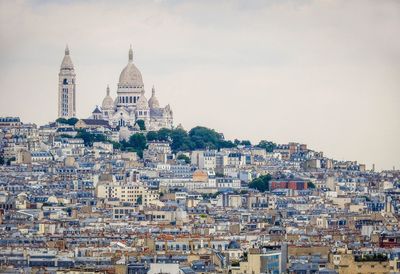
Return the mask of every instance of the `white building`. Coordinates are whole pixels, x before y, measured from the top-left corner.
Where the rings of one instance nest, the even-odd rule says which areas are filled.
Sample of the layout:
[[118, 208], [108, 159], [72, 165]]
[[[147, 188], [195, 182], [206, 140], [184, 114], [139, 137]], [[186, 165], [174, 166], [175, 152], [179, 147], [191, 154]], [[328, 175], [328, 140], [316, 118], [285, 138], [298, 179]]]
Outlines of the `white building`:
[[200, 169], [205, 170], [215, 170], [217, 165], [217, 158], [216, 151], [205, 151], [200, 150], [196, 151], [193, 151], [191, 155], [191, 163], [195, 165]]
[[135, 127], [137, 120], [143, 120], [147, 130], [158, 130], [162, 128], [172, 128], [173, 122], [173, 114], [170, 105], [161, 108], [155, 94], [155, 87], [152, 88], [152, 97], [148, 100], [146, 99], [144, 85], [141, 72], [138, 69], [133, 62], [133, 51], [130, 47], [128, 63], [122, 71], [120, 75], [117, 87], [117, 96], [114, 100], [110, 94], [110, 90], [107, 86], [107, 92], [100, 109], [96, 107], [92, 114], [92, 119], [103, 119], [109, 122], [110, 126], [115, 127]]
[[146, 206], [151, 204], [158, 203], [159, 199], [159, 195], [157, 191], [148, 189], [147, 187], [140, 183], [136, 182], [129, 183], [111, 182], [100, 182], [96, 187], [96, 196], [99, 198], [111, 199], [115, 198], [122, 202], [138, 203], [140, 198], [141, 200], [141, 204]]
[[71, 59], [69, 50], [68, 45], [65, 50], [65, 54], [62, 62], [59, 74], [58, 102], [58, 117], [67, 118], [75, 117], [76, 113], [76, 88], [74, 67]]

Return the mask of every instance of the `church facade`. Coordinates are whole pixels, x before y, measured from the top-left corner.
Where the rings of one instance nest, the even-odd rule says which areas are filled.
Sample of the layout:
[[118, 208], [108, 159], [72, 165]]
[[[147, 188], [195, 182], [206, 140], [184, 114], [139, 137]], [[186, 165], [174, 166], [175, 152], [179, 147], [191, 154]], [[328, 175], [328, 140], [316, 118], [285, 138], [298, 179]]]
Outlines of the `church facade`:
[[92, 114], [92, 119], [102, 119], [107, 121], [111, 127], [135, 127], [138, 120], [143, 120], [147, 130], [158, 130], [162, 128], [172, 128], [173, 124], [173, 113], [169, 104], [161, 108], [153, 85], [151, 97], [146, 99], [144, 85], [141, 73], [133, 62], [133, 51], [130, 47], [129, 52], [128, 63], [122, 71], [120, 75], [117, 87], [117, 95], [115, 99], [111, 98], [109, 86], [106, 90], [106, 95], [102, 102], [101, 107], [97, 106]]
[[[133, 62], [133, 51], [130, 47], [128, 57], [128, 63], [123, 69], [120, 75], [115, 98], [110, 95], [110, 89], [107, 85], [106, 95], [102, 102], [101, 106], [96, 106], [90, 118], [85, 121], [96, 120], [102, 124], [106, 121], [111, 128], [125, 128], [129, 130], [137, 130], [139, 127], [137, 121], [142, 120], [147, 130], [158, 130], [162, 128], [173, 128], [173, 113], [169, 104], [161, 108], [153, 85], [151, 96], [148, 100], [145, 95], [145, 90], [141, 72], [138, 69]], [[65, 55], [61, 67], [59, 75], [59, 110], [58, 117], [67, 118], [75, 117], [76, 113], [75, 106], [75, 74], [68, 47], [65, 49]]]

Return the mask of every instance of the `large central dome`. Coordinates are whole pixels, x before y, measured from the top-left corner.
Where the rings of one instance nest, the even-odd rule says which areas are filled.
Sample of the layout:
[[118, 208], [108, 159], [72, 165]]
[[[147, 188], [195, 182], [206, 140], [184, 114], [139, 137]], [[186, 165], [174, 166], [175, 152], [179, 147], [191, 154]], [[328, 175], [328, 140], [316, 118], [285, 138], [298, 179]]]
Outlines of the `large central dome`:
[[138, 69], [133, 63], [133, 53], [132, 48], [130, 48], [129, 53], [129, 60], [127, 65], [122, 71], [119, 78], [119, 82], [118, 86], [120, 87], [124, 87], [143, 88], [144, 84], [143, 83], [141, 72]]

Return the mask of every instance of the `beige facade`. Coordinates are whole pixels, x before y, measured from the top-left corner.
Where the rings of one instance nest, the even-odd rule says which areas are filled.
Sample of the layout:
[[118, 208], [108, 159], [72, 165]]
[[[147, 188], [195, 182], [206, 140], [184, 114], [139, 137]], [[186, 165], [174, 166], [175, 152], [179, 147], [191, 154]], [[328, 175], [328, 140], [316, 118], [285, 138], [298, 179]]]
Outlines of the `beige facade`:
[[380, 273], [385, 274], [393, 273], [391, 269], [389, 261], [382, 261], [384, 262], [376, 261], [355, 261], [355, 258], [353, 254], [331, 254], [331, 260], [333, 264], [335, 270], [337, 270], [339, 274], [347, 274], [368, 273], [372, 273], [376, 274]]
[[102, 198], [107, 199], [114, 198], [118, 199], [122, 202], [129, 202], [134, 203], [138, 202], [138, 198], [142, 200], [142, 205], [148, 205], [156, 203], [159, 201], [159, 195], [157, 191], [150, 190], [145, 186], [136, 182], [132, 183], [102, 182], [96, 186], [96, 194], [98, 198]]

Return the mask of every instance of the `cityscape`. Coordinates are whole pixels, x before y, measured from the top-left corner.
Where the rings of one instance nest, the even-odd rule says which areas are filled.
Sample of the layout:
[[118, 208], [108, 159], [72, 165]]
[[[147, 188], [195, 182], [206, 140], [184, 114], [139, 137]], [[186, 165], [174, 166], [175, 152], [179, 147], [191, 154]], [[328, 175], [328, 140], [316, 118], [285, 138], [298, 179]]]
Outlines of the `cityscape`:
[[[158, 98], [166, 98], [163, 86], [145, 83], [135, 45], [127, 44], [117, 83], [106, 84], [98, 98], [92, 98], [91, 115], [83, 116], [78, 108], [80, 89], [79, 59], [74, 56], [76, 45], [69, 43], [58, 49], [60, 65], [51, 82], [58, 84], [52, 88], [58, 99], [50, 103], [57, 111], [46, 124], [22, 118], [20, 114], [6, 115], [0, 110], [0, 273], [109, 274], [307, 274], [400, 273], [400, 169], [382, 169], [356, 160], [338, 159], [314, 147], [313, 143], [296, 142], [297, 135], [288, 142], [277, 142], [267, 138], [255, 141], [251, 138], [228, 138], [221, 129], [205, 124], [186, 128], [173, 111], [180, 102], [164, 102]], [[197, 119], [190, 106], [197, 103], [189, 102], [184, 115]], [[38, 112], [49, 112], [47, 102], [35, 107]], [[221, 102], [221, 114], [229, 102]], [[234, 126], [227, 115], [225, 124]], [[249, 99], [243, 94], [242, 101]], [[248, 123], [256, 122], [249, 118]]]

